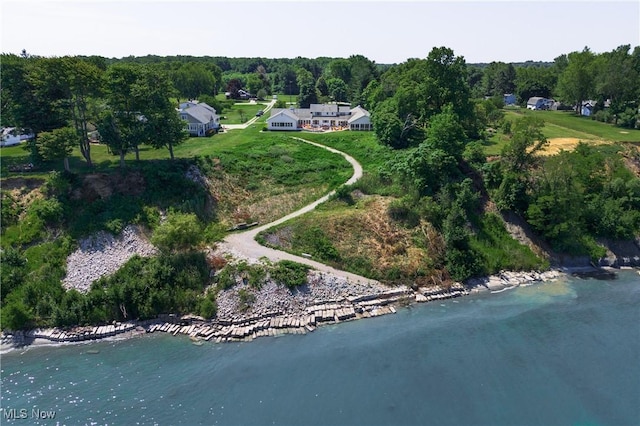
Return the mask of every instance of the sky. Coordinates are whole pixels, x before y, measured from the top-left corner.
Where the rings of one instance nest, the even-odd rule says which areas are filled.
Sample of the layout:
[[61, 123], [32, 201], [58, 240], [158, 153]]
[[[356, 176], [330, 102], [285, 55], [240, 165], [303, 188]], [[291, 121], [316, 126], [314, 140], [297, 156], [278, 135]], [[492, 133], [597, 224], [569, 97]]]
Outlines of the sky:
[[42, 56], [91, 55], [120, 58], [126, 56], [173, 55], [285, 58], [304, 57], [345, 57], [360, 54], [380, 64], [400, 63], [410, 58], [425, 58], [434, 46], [447, 46], [469, 63], [492, 62], [552, 61], [557, 56], [588, 47], [596, 53], [608, 52], [623, 44], [640, 45], [640, 1], [593, 1], [505, 0], [492, 2], [471, 0], [443, 1], [337, 0], [255, 1], [241, 0], [229, 1], [211, 0], [189, 1], [161, 0], [125, 1], [93, 0], [56, 1], [50, 0], [0, 0], [1, 30], [0, 51], [18, 54], [24, 49], [31, 54]]

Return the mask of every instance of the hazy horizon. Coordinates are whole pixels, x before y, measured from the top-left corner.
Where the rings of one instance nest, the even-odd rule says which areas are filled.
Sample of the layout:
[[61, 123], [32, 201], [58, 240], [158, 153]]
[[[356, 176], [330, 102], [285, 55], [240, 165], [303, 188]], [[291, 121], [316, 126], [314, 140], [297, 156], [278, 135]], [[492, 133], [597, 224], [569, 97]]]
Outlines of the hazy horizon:
[[166, 0], [122, 2], [106, 1], [2, 0], [2, 52], [18, 54], [23, 50], [38, 56], [95, 55], [111, 58], [134, 56], [197, 56], [289, 58], [347, 57], [360, 54], [380, 64], [400, 63], [410, 58], [424, 58], [433, 47], [447, 46], [469, 63], [512, 62], [552, 62], [557, 56], [588, 47], [596, 53], [610, 51], [623, 44], [640, 45], [640, 1], [566, 1], [562, 2], [534, 1], [496, 1], [490, 2], [467, 0], [449, 2], [423, 1], [402, 2], [382, 1], [271, 1], [255, 2], [243, 0], [233, 2], [212, 0], [180, 2]]

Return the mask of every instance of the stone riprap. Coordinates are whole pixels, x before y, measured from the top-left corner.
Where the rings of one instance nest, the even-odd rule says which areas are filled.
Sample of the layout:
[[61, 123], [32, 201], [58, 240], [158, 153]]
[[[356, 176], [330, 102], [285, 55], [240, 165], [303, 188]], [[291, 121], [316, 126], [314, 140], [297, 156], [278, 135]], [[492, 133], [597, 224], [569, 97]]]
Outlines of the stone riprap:
[[132, 257], [137, 254], [143, 257], [151, 256], [157, 254], [157, 249], [142, 236], [140, 231], [135, 225], [129, 225], [117, 236], [102, 231], [79, 241], [79, 248], [67, 258], [67, 274], [63, 281], [65, 289], [75, 289], [81, 292], [87, 292], [94, 281], [100, 278], [114, 273]]

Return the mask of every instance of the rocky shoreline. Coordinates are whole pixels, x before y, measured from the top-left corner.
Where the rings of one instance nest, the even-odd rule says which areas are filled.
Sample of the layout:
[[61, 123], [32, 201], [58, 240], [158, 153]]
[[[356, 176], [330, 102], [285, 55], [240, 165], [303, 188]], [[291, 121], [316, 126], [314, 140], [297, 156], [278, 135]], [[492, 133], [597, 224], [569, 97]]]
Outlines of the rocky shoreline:
[[[216, 318], [210, 321], [193, 315], [184, 316], [164, 315], [152, 320], [126, 322], [90, 327], [39, 329], [13, 333], [9, 332], [1, 334], [2, 351], [30, 345], [86, 342], [106, 338], [125, 338], [137, 335], [158, 332], [187, 335], [197, 344], [203, 341], [227, 342], [252, 340], [261, 337], [312, 332], [319, 326], [395, 313], [400, 306], [449, 299], [483, 291], [498, 292], [519, 286], [554, 280], [575, 270], [571, 269], [541, 272], [502, 272], [493, 276], [469, 280], [465, 284], [455, 283], [447, 287], [425, 287], [414, 289], [404, 286], [390, 287], [374, 281], [355, 282], [313, 269], [308, 274], [306, 284], [292, 290], [269, 280], [256, 289], [241, 281], [231, 288], [219, 292], [216, 300], [218, 308]], [[63, 283], [66, 288], [74, 288], [80, 291], [87, 291], [92, 281], [114, 272], [134, 254], [145, 256], [153, 255], [156, 250], [141, 234], [139, 228], [128, 226], [116, 237], [103, 232], [80, 242], [80, 247], [68, 259], [68, 274]], [[244, 259], [250, 263], [256, 260]], [[588, 268], [592, 273], [596, 268]]]
[[220, 293], [218, 298], [219, 310], [216, 319], [208, 320], [192, 315], [183, 316], [163, 315], [151, 320], [126, 322], [90, 327], [38, 329], [21, 332], [2, 334], [2, 351], [34, 344], [52, 344], [84, 342], [115, 337], [124, 338], [143, 334], [160, 332], [188, 336], [198, 345], [203, 341], [222, 342], [250, 341], [260, 337], [275, 336], [286, 334], [306, 334], [323, 325], [396, 313], [398, 307], [459, 297], [482, 291], [498, 292], [521, 285], [530, 285], [538, 282], [555, 280], [563, 276], [565, 272], [554, 270], [543, 272], [503, 272], [498, 275], [470, 281], [464, 284], [456, 283], [447, 288], [439, 287], [425, 287], [414, 290], [404, 286], [392, 288], [382, 285], [355, 283], [315, 271], [310, 272], [308, 284], [292, 291], [269, 281], [255, 293], [256, 297], [250, 307], [240, 308], [239, 291], [246, 289], [244, 283]]

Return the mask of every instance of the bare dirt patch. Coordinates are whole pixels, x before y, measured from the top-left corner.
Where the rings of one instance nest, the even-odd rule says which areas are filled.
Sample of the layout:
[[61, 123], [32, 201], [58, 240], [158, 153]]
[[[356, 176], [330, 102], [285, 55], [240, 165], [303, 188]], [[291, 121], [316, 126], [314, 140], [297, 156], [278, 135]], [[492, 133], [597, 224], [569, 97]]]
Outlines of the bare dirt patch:
[[138, 172], [128, 172], [130, 173], [98, 174], [89, 174], [82, 177], [82, 186], [72, 193], [72, 198], [77, 200], [82, 199], [91, 202], [100, 199], [108, 199], [114, 194], [118, 194], [134, 196], [138, 196], [144, 193], [145, 185], [144, 177]]
[[548, 138], [549, 143], [541, 152], [542, 155], [548, 155], [548, 156], [557, 154], [561, 151], [572, 151], [577, 146], [579, 142], [586, 142], [590, 144], [604, 144], [608, 142], [601, 140], [591, 140], [585, 141], [584, 139], [574, 138]]

